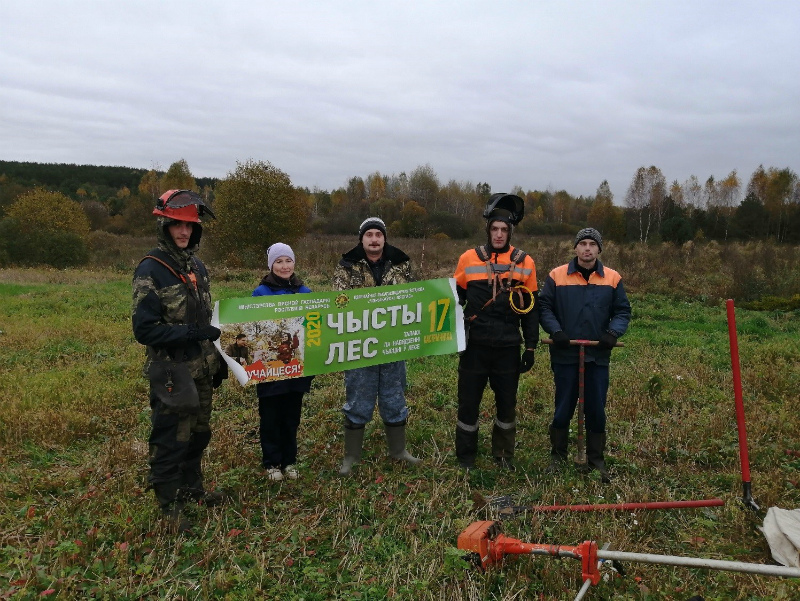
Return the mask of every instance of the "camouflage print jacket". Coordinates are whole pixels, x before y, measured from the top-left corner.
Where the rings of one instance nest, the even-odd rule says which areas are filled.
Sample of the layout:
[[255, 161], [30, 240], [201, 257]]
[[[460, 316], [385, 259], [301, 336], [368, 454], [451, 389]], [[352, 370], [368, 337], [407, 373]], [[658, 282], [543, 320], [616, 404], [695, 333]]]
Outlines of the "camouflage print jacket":
[[369, 264], [363, 246], [360, 244], [343, 255], [333, 275], [333, 290], [345, 290], [383, 285], [393, 285], [406, 283], [414, 281], [411, 274], [411, 265], [410, 258], [401, 250], [388, 244], [385, 245], [382, 260], [383, 274], [380, 284], [376, 281]]
[[[202, 230], [199, 224], [194, 225], [195, 229], [188, 248], [184, 250], [178, 249], [166, 229], [171, 220], [159, 218], [158, 236], [159, 246], [148, 253], [165, 262], [177, 273], [178, 277], [168, 268], [152, 258], [144, 258], [135, 271], [132, 286], [132, 327], [136, 340], [147, 347], [147, 359], [144, 370], [146, 376], [151, 359], [178, 359], [183, 349], [184, 360], [189, 364], [194, 379], [212, 376], [220, 369], [221, 360], [212, 341], [194, 341], [191, 334], [200, 326], [209, 325], [213, 310], [208, 273], [202, 262], [194, 256]], [[195, 276], [196, 285], [192, 283], [189, 273]]]

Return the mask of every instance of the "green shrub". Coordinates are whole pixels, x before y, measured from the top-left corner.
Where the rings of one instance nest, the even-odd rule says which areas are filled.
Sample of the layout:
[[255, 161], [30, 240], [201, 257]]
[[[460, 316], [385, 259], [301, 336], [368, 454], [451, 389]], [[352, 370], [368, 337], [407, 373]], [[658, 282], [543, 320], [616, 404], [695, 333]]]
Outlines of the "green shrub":
[[60, 268], [85, 264], [90, 259], [87, 244], [89, 233], [89, 222], [79, 203], [58, 192], [52, 192], [41, 189], [35, 189], [20, 196], [7, 210], [7, 216], [0, 224], [0, 247], [7, 262], [26, 265], [45, 264]]

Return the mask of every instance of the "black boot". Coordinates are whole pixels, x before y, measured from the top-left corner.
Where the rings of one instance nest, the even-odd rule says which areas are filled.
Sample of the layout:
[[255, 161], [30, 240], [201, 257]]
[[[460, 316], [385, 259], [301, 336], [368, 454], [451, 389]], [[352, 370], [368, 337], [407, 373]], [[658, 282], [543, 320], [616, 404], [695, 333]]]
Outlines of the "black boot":
[[227, 499], [227, 495], [220, 491], [207, 491], [204, 487], [201, 464], [203, 452], [210, 442], [211, 432], [193, 432], [185, 459], [180, 465], [181, 475], [180, 489], [178, 495], [179, 500], [187, 502], [193, 501], [211, 507], [224, 503]]
[[606, 468], [604, 457], [604, 453], [606, 444], [606, 432], [600, 433], [587, 432], [587, 459], [589, 470], [597, 470], [600, 474], [602, 483], [609, 483], [611, 478]]
[[510, 424], [503, 424], [504, 428], [500, 426], [498, 420], [495, 420], [492, 431], [492, 455], [497, 465], [504, 469], [515, 470], [513, 460], [515, 443], [516, 427], [515, 421]]
[[194, 502], [208, 507], [212, 507], [223, 504], [228, 500], [228, 496], [222, 491], [209, 491], [204, 488], [202, 473], [198, 466], [186, 466], [182, 463], [181, 470], [182, 479], [178, 497], [181, 501], [188, 502]]
[[157, 483], [152, 485], [155, 495], [161, 510], [162, 520], [169, 532], [174, 534], [187, 533], [191, 533], [193, 524], [182, 515], [184, 504], [178, 497], [179, 483], [175, 481]]
[[478, 440], [478, 436], [477, 423], [474, 431], [469, 431], [462, 428], [459, 422], [456, 427], [455, 436], [455, 443], [457, 459], [461, 468], [468, 469], [474, 468], [477, 454]]
[[549, 465], [545, 469], [545, 473], [554, 474], [561, 471], [568, 461], [567, 453], [569, 432], [568, 428], [556, 428], [551, 425], [549, 429], [549, 433], [551, 445], [551, 460]]

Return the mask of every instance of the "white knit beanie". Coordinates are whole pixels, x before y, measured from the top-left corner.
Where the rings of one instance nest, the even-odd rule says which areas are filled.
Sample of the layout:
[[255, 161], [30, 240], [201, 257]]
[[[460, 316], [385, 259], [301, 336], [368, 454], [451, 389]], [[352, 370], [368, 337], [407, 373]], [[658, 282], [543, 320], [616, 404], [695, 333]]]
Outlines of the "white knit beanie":
[[295, 256], [291, 247], [284, 243], [279, 242], [270, 246], [267, 251], [268, 269], [271, 271], [274, 262], [281, 257], [288, 257], [295, 261]]

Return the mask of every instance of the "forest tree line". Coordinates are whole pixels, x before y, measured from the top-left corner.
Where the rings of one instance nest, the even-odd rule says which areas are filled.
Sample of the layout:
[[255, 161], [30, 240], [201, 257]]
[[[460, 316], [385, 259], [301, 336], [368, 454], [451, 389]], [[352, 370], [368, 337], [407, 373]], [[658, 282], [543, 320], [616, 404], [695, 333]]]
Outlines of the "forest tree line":
[[[193, 189], [202, 195], [221, 218], [210, 224], [223, 251], [241, 252], [244, 247], [260, 253], [265, 245], [279, 239], [294, 241], [307, 233], [352, 234], [367, 215], [380, 215], [394, 237], [468, 238], [481, 230], [483, 206], [493, 191], [489, 183], [451, 180], [444, 184], [430, 165], [417, 166], [412, 172], [387, 175], [376, 171], [364, 177], [352, 176], [343, 187], [331, 191], [293, 186], [288, 175], [269, 163], [250, 160], [240, 164], [223, 179], [195, 177], [183, 158], [163, 170], [116, 167], [0, 161], [0, 264], [36, 261], [38, 240], [46, 230], [58, 230], [58, 237], [76, 238], [67, 247], [77, 249], [91, 230], [135, 236], [152, 234], [151, 210], [160, 193], [173, 188]], [[671, 242], [680, 244], [690, 240], [770, 240], [789, 243], [800, 242], [800, 179], [792, 169], [759, 166], [745, 183], [735, 170], [720, 179], [710, 176], [704, 181], [693, 175], [684, 182], [668, 182], [658, 166], [638, 168], [623, 198], [615, 198], [607, 181], [600, 182], [594, 196], [574, 196], [565, 190], [503, 190], [525, 198], [525, 217], [518, 230], [530, 235], [570, 235], [583, 226], [597, 227], [607, 239], [622, 242]], [[43, 207], [50, 202], [56, 211], [74, 213], [67, 224], [43, 224], [30, 212], [44, 214]]]

